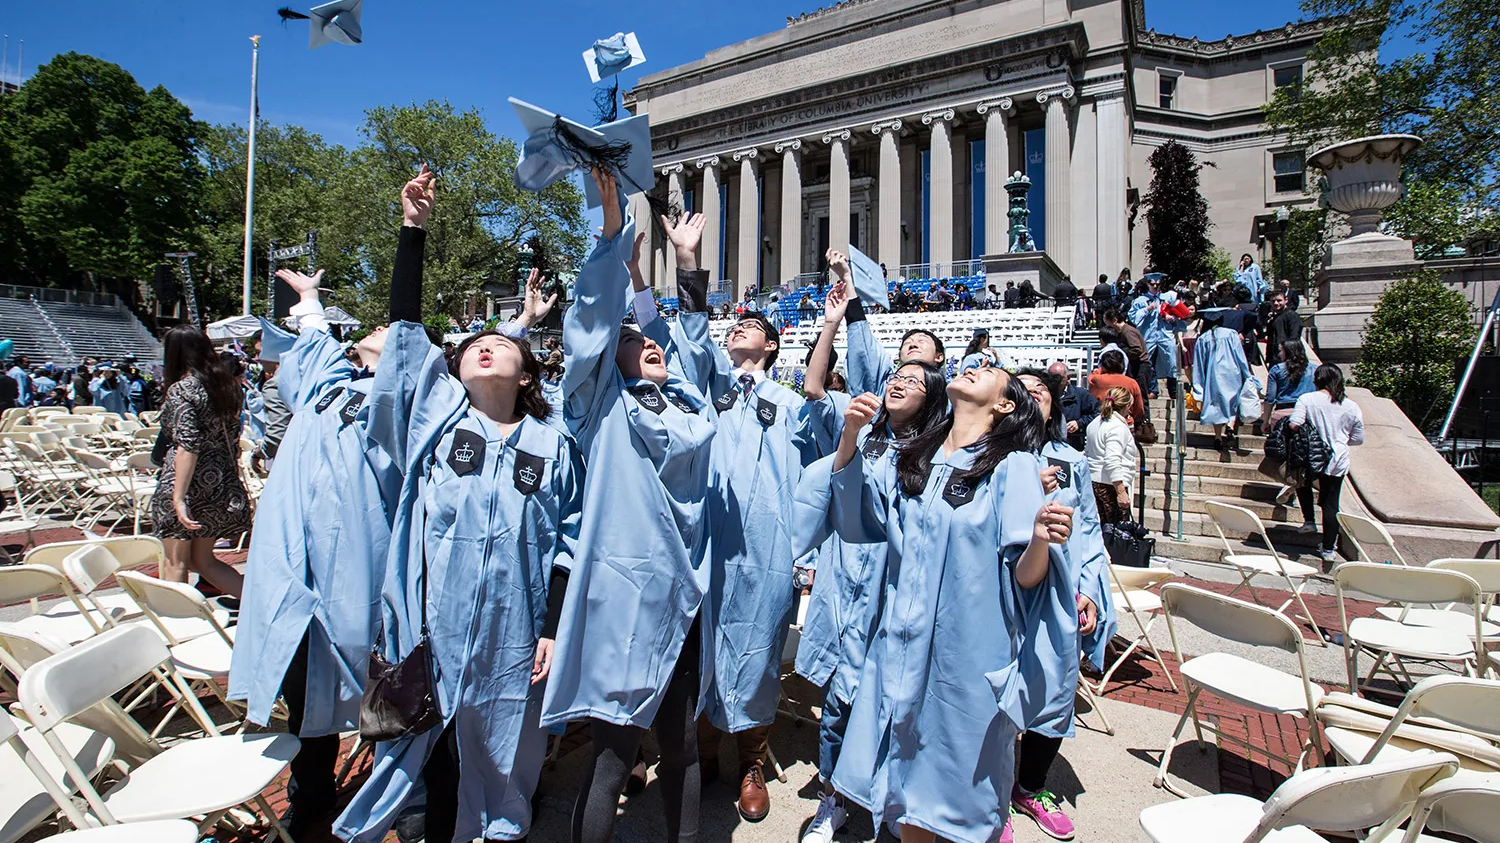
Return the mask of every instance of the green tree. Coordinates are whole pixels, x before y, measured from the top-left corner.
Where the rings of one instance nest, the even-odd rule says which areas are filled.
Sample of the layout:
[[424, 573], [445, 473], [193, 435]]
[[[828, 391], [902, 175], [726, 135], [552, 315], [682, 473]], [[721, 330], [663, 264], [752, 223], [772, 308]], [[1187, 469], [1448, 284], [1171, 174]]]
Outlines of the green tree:
[[1427, 272], [1391, 285], [1381, 296], [1366, 329], [1360, 360], [1354, 367], [1354, 382], [1378, 395], [1393, 399], [1418, 426], [1428, 430], [1439, 422], [1442, 410], [1454, 395], [1457, 367], [1470, 351], [1476, 333], [1468, 300], [1460, 293], [1443, 285], [1441, 273]]
[[1148, 160], [1154, 174], [1145, 200], [1148, 231], [1146, 250], [1151, 270], [1165, 273], [1171, 281], [1210, 277], [1212, 245], [1207, 234], [1212, 223], [1208, 216], [1208, 206], [1199, 189], [1199, 172], [1202, 166], [1190, 150], [1176, 141], [1169, 141], [1152, 152]]
[[6, 102], [0, 127], [0, 157], [9, 173], [1, 189], [15, 215], [4, 220], [8, 229], [19, 223], [0, 251], [9, 262], [4, 268], [19, 282], [41, 284], [76, 284], [125, 290], [109, 281], [144, 277], [164, 253], [190, 244], [200, 172], [195, 155], [199, 126], [187, 108], [160, 86], [147, 92], [120, 66], [89, 56], [68, 52], [45, 64]]
[[[1314, 278], [1327, 245], [1327, 211], [1322, 209], [1292, 209], [1282, 238], [1273, 248], [1272, 261], [1262, 269], [1269, 280], [1273, 274], [1290, 280], [1292, 289], [1311, 296], [1314, 292]], [[1275, 252], [1280, 248], [1281, 254]]]
[[[1384, 216], [1391, 228], [1416, 243], [1420, 254], [1432, 255], [1464, 239], [1475, 218], [1500, 206], [1500, 173], [1493, 163], [1500, 158], [1500, 38], [1500, 4], [1490, 0], [1302, 0], [1304, 14], [1326, 19], [1331, 27], [1310, 52], [1304, 83], [1280, 89], [1266, 109], [1269, 125], [1309, 151], [1324, 144], [1383, 132], [1411, 132], [1425, 140], [1407, 162], [1403, 174], [1410, 193]], [[1416, 48], [1407, 57], [1386, 61], [1379, 55], [1404, 46], [1407, 38]]]

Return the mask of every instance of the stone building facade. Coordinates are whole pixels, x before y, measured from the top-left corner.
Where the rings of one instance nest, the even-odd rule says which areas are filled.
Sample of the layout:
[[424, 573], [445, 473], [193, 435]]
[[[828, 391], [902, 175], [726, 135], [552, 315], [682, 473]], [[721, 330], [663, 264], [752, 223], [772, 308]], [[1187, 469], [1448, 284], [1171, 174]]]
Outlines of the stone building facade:
[[[1201, 181], [1215, 226], [1210, 237], [1234, 255], [1265, 250], [1255, 224], [1280, 206], [1310, 204], [1301, 152], [1278, 141], [1266, 128], [1261, 109], [1278, 86], [1300, 83], [1307, 52], [1323, 30], [1316, 21], [1211, 42], [1162, 34], [1144, 28], [1144, 0], [849, 0], [788, 21], [785, 29], [709, 52], [703, 59], [644, 77], [626, 97], [626, 108], [651, 117], [658, 196], [709, 218], [699, 263], [735, 298], [752, 280], [764, 290], [820, 271], [825, 248], [854, 244], [896, 273], [938, 276], [965, 274], [966, 262], [1006, 250], [1005, 179], [1018, 170], [1032, 178], [1032, 227], [1040, 247], [1086, 291], [1100, 274], [1145, 270], [1145, 223], [1138, 203], [1150, 183], [1149, 154], [1169, 138], [1185, 143], [1206, 164]], [[671, 291], [675, 266], [671, 251], [656, 242], [650, 274], [653, 286]], [[638, 219], [647, 213], [643, 197], [635, 197]]]

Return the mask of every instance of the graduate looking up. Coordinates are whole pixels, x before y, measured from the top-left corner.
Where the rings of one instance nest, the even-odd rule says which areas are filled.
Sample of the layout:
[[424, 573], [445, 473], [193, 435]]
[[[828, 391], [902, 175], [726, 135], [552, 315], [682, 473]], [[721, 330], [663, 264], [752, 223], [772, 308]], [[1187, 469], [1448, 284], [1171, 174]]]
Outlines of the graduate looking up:
[[[696, 718], [702, 683], [700, 607], [709, 582], [703, 555], [703, 524], [713, 427], [702, 392], [669, 369], [680, 353], [636, 267], [641, 243], [612, 173], [598, 170], [592, 176], [604, 201], [604, 231], [577, 278], [575, 300], [564, 316], [564, 419], [588, 465], [578, 538], [557, 634], [552, 675], [543, 700], [543, 725], [584, 719], [590, 726], [593, 756], [573, 809], [572, 841], [611, 842], [617, 807], [647, 728], [655, 728], [662, 755], [657, 769], [669, 841], [698, 841], [700, 779]], [[632, 285], [638, 330], [620, 324]]]
[[838, 792], [872, 812], [877, 829], [888, 821], [899, 825], [903, 843], [931, 843], [938, 837], [958, 843], [991, 843], [1008, 823], [1016, 734], [1039, 714], [1039, 701], [1029, 695], [1021, 655], [1034, 644], [1028, 632], [1036, 623], [1029, 610], [1048, 587], [1050, 567], [1063, 561], [1055, 546], [1069, 539], [1073, 509], [1045, 499], [1036, 452], [1042, 444], [1041, 410], [1020, 381], [999, 368], [983, 366], [958, 375], [946, 388], [953, 411], [940, 423], [901, 446], [893, 471], [862, 453], [859, 431], [879, 414], [879, 399], [866, 393], [850, 401], [833, 466], [830, 517], [841, 539], [850, 542], [886, 541], [881, 618], [867, 655], [832, 782]]
[[[891, 356], [869, 326], [862, 303], [857, 295], [850, 295], [846, 313], [848, 386], [851, 394], [873, 393], [881, 395], [893, 371]], [[936, 334], [924, 328], [913, 328], [904, 334], [898, 347], [896, 366], [915, 361], [942, 368], [946, 361], [945, 345]], [[871, 279], [857, 278], [850, 266], [847, 256], [830, 249], [827, 257], [837, 280], [850, 285], [864, 287], [871, 283]], [[884, 287], [884, 276], [878, 279], [879, 285]], [[834, 255], [842, 259], [835, 263]]]
[[[703, 626], [703, 666], [713, 674], [706, 683], [702, 706], [712, 727], [735, 733], [739, 757], [739, 813], [749, 821], [762, 820], [771, 809], [764, 779], [769, 731], [780, 697], [780, 659], [794, 597], [792, 540], [793, 491], [804, 466], [819, 456], [821, 447], [831, 446], [833, 431], [827, 402], [809, 401], [766, 376], [779, 355], [779, 340], [770, 322], [759, 312], [746, 312], [730, 330], [723, 350], [710, 339], [706, 299], [709, 272], [690, 268], [703, 229], [690, 221], [677, 225], [663, 221], [678, 258], [680, 317], [672, 327], [686, 380], [712, 402], [705, 412], [717, 430], [712, 446], [707, 497], [707, 561], [710, 578], [699, 619]], [[718, 734], [706, 727], [698, 742], [707, 780], [717, 776]]]
[[382, 595], [381, 656], [393, 665], [426, 652], [436, 704], [435, 726], [420, 719], [391, 740], [378, 741], [371, 775], [335, 824], [335, 834], [352, 843], [380, 841], [424, 784], [427, 840], [521, 839], [530, 831], [532, 798], [545, 754], [546, 733], [539, 723], [542, 693], [550, 668], [554, 635], [578, 528], [582, 471], [566, 435], [544, 424], [549, 409], [541, 391], [540, 365], [523, 338], [524, 328], [544, 316], [551, 303], [540, 299], [512, 326], [471, 336], [458, 347], [450, 365], [421, 325], [423, 224], [433, 203], [433, 179], [425, 170], [402, 191], [403, 214], [391, 288], [391, 325], [369, 396], [351, 415], [365, 414], [370, 447], [386, 452], [402, 472]]

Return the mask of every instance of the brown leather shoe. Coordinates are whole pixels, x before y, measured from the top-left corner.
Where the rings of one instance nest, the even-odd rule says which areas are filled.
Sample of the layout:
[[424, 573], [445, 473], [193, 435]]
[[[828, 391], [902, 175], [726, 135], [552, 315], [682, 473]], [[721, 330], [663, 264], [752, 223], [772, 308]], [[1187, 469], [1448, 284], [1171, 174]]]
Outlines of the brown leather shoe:
[[750, 766], [743, 776], [737, 808], [743, 819], [750, 822], [759, 822], [767, 817], [770, 807], [770, 799], [764, 777], [762, 762], [758, 761]]

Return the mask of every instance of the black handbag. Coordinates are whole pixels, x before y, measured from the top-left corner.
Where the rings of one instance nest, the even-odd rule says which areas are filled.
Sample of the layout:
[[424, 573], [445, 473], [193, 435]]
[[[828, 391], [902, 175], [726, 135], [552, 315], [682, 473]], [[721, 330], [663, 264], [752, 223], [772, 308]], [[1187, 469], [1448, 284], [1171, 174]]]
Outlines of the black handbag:
[[421, 637], [415, 647], [398, 663], [392, 664], [383, 657], [378, 646], [370, 654], [368, 665], [368, 680], [361, 702], [359, 716], [359, 733], [366, 741], [387, 741], [427, 731], [439, 723], [440, 718], [433, 685], [427, 621], [427, 563], [424, 550], [422, 567]]
[[1148, 535], [1144, 526], [1134, 522], [1127, 521], [1116, 523], [1102, 525], [1103, 541], [1111, 563], [1125, 566], [1142, 568], [1149, 567], [1150, 560], [1155, 554], [1156, 540]]

